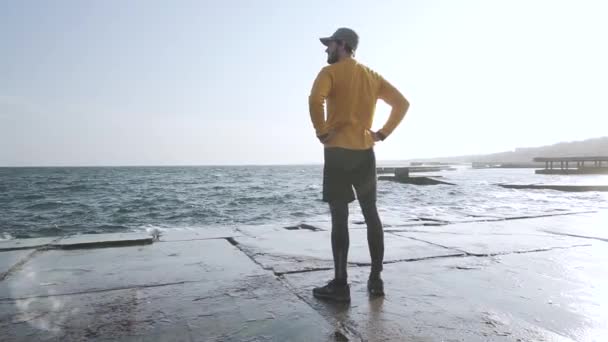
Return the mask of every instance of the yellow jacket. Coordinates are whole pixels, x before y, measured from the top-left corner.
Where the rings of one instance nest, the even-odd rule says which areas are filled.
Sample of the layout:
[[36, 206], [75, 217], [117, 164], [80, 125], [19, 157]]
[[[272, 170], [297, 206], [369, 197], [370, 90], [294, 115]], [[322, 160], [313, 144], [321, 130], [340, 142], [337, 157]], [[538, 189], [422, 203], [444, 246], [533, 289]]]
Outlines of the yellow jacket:
[[[389, 136], [402, 120], [409, 106], [408, 102], [399, 91], [377, 73], [352, 58], [346, 58], [338, 62], [327, 66], [322, 69], [314, 82], [309, 99], [310, 116], [318, 137], [322, 137], [330, 132], [334, 132], [333, 137], [325, 143], [325, 147], [340, 147], [349, 149], [360, 150], [368, 149], [374, 146], [374, 140], [370, 131], [372, 124], [377, 100], [382, 99], [392, 107], [389, 119], [379, 132], [383, 138]], [[327, 118], [325, 117], [324, 102], [327, 106]]]

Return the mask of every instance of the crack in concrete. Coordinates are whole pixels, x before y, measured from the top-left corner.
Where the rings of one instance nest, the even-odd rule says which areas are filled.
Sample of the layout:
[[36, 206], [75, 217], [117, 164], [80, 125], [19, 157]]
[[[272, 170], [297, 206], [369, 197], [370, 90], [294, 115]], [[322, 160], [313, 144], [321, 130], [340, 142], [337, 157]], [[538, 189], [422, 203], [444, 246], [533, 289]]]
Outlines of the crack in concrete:
[[478, 257], [488, 257], [508, 255], [515, 254], [522, 254], [542, 252], [550, 251], [555, 250], [568, 249], [580, 247], [588, 247], [593, 246], [590, 244], [580, 244], [576, 245], [566, 246], [553, 247], [543, 248], [531, 250], [513, 251], [490, 253], [476, 254], [478, 253], [467, 253], [471, 256]]
[[[418, 233], [435, 235], [439, 235], [443, 234], [461, 236], [466, 236], [473, 235], [469, 232], [454, 231], [438, 230], [423, 230], [401, 229], [394, 230], [385, 230], [385, 233], [390, 233], [400, 237], [407, 237], [409, 236], [399, 235], [394, 233]], [[511, 233], [489, 232], [485, 232], [483, 233], [477, 233], [474, 235], [480, 235], [501, 236], [511, 236], [516, 234]], [[547, 234], [539, 233], [519, 233], [519, 232], [515, 235], [524, 236], [530, 236], [547, 237]]]
[[518, 220], [523, 219], [540, 218], [547, 217], [564, 216], [581, 214], [596, 213], [598, 212], [596, 211], [583, 211], [585, 212], [580, 212], [560, 213], [550, 214], [536, 215], [526, 216], [510, 217], [504, 218], [503, 220], [499, 220], [501, 221]]
[[289, 226], [283, 227], [284, 229], [289, 230], [309, 230], [314, 232], [319, 231], [324, 231], [324, 229], [308, 224], [304, 223], [299, 224], [294, 226]]
[[[346, 338], [346, 341], [350, 341], [353, 339], [348, 337], [350, 335], [354, 336], [357, 340], [361, 341], [365, 341], [365, 340], [362, 335], [359, 331], [357, 331], [356, 327], [353, 327], [345, 322], [341, 321], [339, 323], [338, 321], [339, 329], [343, 331], [341, 331], [337, 330], [335, 336], [338, 341], [345, 341], [343, 340], [339, 340], [339, 338]], [[349, 335], [346, 335], [342, 332], [345, 332]]]
[[242, 248], [238, 241], [236, 241], [233, 237], [229, 237], [225, 239], [232, 245], [245, 255], [253, 262], [264, 270], [268, 271], [272, 271], [274, 272], [272, 268], [269, 269], [255, 259], [254, 256], [249, 253], [246, 249]]
[[[485, 257], [489, 257], [505, 255], [514, 254], [522, 254], [529, 253], [542, 252], [561, 249], [566, 249], [580, 247], [585, 247], [592, 246], [589, 244], [580, 244], [568, 246], [562, 246], [542, 248], [529, 250], [521, 250], [501, 252], [491, 253], [477, 253], [469, 252], [453, 247], [449, 247], [438, 244], [420, 239], [412, 237], [405, 237], [407, 238], [418, 241], [427, 243], [436, 246], [464, 253], [464, 256]], [[437, 256], [436, 258], [440, 258], [443, 256]]]
[[[302, 270], [282, 271], [284, 272], [278, 271], [274, 271], [275, 276], [281, 276], [291, 274], [309, 273], [311, 272], [324, 271], [331, 270], [334, 268], [332, 267], [320, 267], [318, 268], [311, 268]], [[358, 266], [360, 265], [356, 265], [354, 266]]]
[[[387, 261], [383, 262], [383, 264], [390, 264], [402, 262], [412, 262], [428, 260], [446, 258], [464, 257], [468, 255], [467, 254], [463, 252], [462, 253], [452, 254], [442, 255], [413, 258], [395, 260]], [[367, 264], [365, 265], [361, 265], [364, 266], [371, 266], [371, 264]]]
[[598, 240], [599, 241], [608, 242], [608, 239], [604, 238], [589, 236], [580, 235], [565, 233], [551, 231], [547, 230], [542, 230], [545, 232], [551, 234], [563, 236], [574, 237], [586, 239]]
[[37, 254], [41, 252], [41, 250], [36, 249], [30, 253], [21, 260], [16, 263], [12, 266], [5, 272], [1, 274], [0, 275], [0, 282], [4, 280], [14, 273], [21, 269], [23, 266], [25, 264], [30, 260]]
[[[420, 222], [421, 221], [433, 222], [430, 224], [422, 222], [418, 225], [412, 225], [415, 226], [442, 226], [455, 224], [468, 223], [498, 222], [505, 221], [516, 220], [529, 219], [549, 217], [562, 216], [597, 213], [599, 211], [583, 211], [581, 212], [575, 212], [559, 213], [547, 214], [533, 215], [510, 217], [484, 216], [473, 216], [471, 217], [489, 218], [485, 220], [475, 220], [453, 221], [449, 221], [443, 220], [424, 217], [419, 218]], [[392, 227], [407, 227], [410, 225], [395, 225]], [[419, 222], [417, 221], [408, 221], [411, 222]]]
[[428, 241], [425, 240], [412, 237], [399, 235], [397, 234], [393, 234], [400, 237], [404, 237], [412, 240], [421, 242], [446, 249], [453, 251], [457, 251], [457, 252], [465, 254], [469, 254], [469, 253], [463, 250], [457, 248], [451, 247], [446, 246]]
[[[347, 326], [344, 322], [337, 322], [336, 331], [334, 332], [334, 336], [337, 341], [344, 341], [343, 337], [346, 338], [346, 341], [351, 341], [347, 337], [353, 335], [357, 337], [360, 341], [363, 341], [361, 335], [355, 328]], [[283, 275], [278, 275], [277, 278], [282, 285], [289, 291], [293, 294], [300, 300], [309, 306], [313, 310], [318, 313], [322, 317], [324, 317], [323, 312], [318, 310], [315, 306], [310, 303], [308, 299], [299, 293], [299, 291], [295, 288], [285, 279]]]
[[232, 245], [238, 248], [239, 243], [236, 241], [234, 237], [226, 237], [225, 239]]
[[7, 297], [3, 298], [0, 298], [0, 302], [10, 302], [14, 301], [42, 298], [58, 297], [65, 296], [86, 294], [101, 293], [124, 290], [135, 289], [140, 289], [160, 287], [178, 285], [186, 284], [191, 283], [199, 283], [203, 281], [184, 281], [164, 283], [144, 285], [136, 285], [130, 286], [116, 287], [104, 289], [90, 290], [56, 294], [39, 295], [23, 297], [11, 298]]
[[[384, 261], [383, 264], [391, 264], [403, 262], [412, 262], [445, 258], [472, 257], [489, 257], [513, 254], [520, 254], [542, 252], [560, 249], [566, 249], [571, 248], [592, 246], [589, 244], [583, 244], [559, 247], [553, 247], [529, 250], [500, 252], [494, 253], [474, 253], [452, 247], [442, 245], [421, 239], [393, 234], [394, 235], [402, 238], [406, 238], [446, 249], [454, 252], [453, 254], [439, 255], [435, 255], [413, 258], [406, 258], [394, 260]], [[246, 249], [241, 247], [238, 242], [233, 238], [226, 238], [226, 240], [238, 249], [256, 264], [266, 271], [270, 271], [276, 276], [281, 278], [285, 275], [316, 272], [332, 270], [334, 267], [317, 267], [283, 271], [277, 271], [272, 267], [266, 267], [255, 259], [255, 256], [261, 255], [289, 260], [293, 259], [292, 257], [258, 252], [253, 254]], [[368, 267], [372, 264], [368, 262], [348, 262], [349, 267]], [[296, 261], [307, 261], [305, 259]], [[326, 260], [329, 262], [332, 260]]]
[[[383, 264], [390, 264], [402, 262], [411, 262], [427, 260], [442, 258], [446, 258], [459, 257], [470, 256], [464, 252], [460, 252], [456, 254], [441, 255], [412, 258], [407, 258], [394, 260], [384, 261]], [[274, 271], [274, 274], [279, 277], [281, 277], [285, 275], [315, 272], [333, 270], [333, 267], [318, 267], [314, 268], [309, 268], [300, 270], [282, 271]], [[371, 263], [363, 262], [349, 262], [348, 265], [350, 267], [367, 267], [371, 266]]]

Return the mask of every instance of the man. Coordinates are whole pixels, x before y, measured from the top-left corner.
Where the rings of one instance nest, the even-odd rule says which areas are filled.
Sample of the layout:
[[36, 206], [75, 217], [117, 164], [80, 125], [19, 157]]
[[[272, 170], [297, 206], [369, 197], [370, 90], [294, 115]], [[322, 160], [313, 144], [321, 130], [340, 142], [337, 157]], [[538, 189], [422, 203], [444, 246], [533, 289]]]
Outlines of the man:
[[[376, 162], [373, 147], [376, 142], [386, 139], [400, 123], [409, 107], [409, 103], [399, 91], [377, 73], [356, 61], [354, 56], [359, 40], [358, 36], [352, 29], [340, 28], [330, 37], [320, 39], [326, 48], [328, 66], [321, 70], [314, 82], [309, 99], [310, 115], [317, 137], [324, 146], [323, 201], [329, 203], [332, 222], [331, 240], [335, 272], [334, 278], [327, 285], [313, 289], [313, 296], [330, 300], [350, 302], [350, 290], [347, 280], [347, 260], [349, 244], [348, 221], [348, 206], [355, 198], [355, 192], [363, 213], [367, 227], [367, 236], [371, 259], [371, 271], [368, 282], [368, 290], [371, 295], [384, 296], [383, 282], [381, 276], [384, 253], [383, 230], [376, 206]], [[377, 99], [382, 99], [392, 107], [389, 119], [381, 129], [375, 132], [371, 130]], [[327, 119], [325, 115], [324, 103], [327, 103]]]

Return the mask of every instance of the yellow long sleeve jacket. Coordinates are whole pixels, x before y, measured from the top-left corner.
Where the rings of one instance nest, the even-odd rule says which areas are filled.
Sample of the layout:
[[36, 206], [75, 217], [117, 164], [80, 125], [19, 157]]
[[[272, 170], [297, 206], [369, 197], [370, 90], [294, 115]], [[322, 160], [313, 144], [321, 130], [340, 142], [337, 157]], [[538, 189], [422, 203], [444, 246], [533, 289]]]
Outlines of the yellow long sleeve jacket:
[[[334, 132], [331, 139], [325, 142], [325, 147], [340, 147], [349, 149], [360, 150], [368, 149], [374, 146], [374, 140], [370, 130], [372, 125], [377, 100], [382, 99], [392, 107], [389, 119], [379, 132], [383, 139], [388, 137], [403, 119], [409, 106], [408, 102], [400, 92], [376, 72], [361, 64], [352, 58], [346, 58], [334, 64], [329, 65], [323, 68], [315, 79], [309, 98], [310, 117], [314, 128], [318, 137], [322, 137], [330, 132]], [[324, 103], [327, 108], [327, 118], [325, 114]]]

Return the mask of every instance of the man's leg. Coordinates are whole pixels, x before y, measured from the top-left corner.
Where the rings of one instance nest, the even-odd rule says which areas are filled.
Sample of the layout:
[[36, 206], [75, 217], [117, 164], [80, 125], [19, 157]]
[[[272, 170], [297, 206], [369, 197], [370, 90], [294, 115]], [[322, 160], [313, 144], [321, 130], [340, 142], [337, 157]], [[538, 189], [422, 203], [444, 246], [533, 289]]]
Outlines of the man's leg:
[[372, 263], [371, 268], [370, 279], [380, 279], [380, 275], [383, 269], [384, 247], [384, 237], [382, 224], [380, 220], [376, 205], [375, 198], [369, 197], [359, 199], [359, 201], [367, 227], [367, 236], [370, 255]]
[[313, 295], [318, 298], [327, 299], [338, 301], [346, 302], [350, 301], [350, 289], [347, 280], [347, 263], [349, 244], [348, 221], [348, 201], [330, 201], [330, 207], [332, 222], [331, 244], [334, 262], [334, 268], [335, 274], [334, 279], [330, 281], [327, 285], [319, 287], [313, 288]]
[[348, 205], [355, 199], [353, 190], [344, 167], [347, 166], [350, 160], [350, 153], [344, 149], [334, 148], [325, 148], [325, 163], [323, 177], [323, 201], [328, 202], [330, 208], [332, 223], [331, 245], [334, 262], [335, 276], [327, 285], [314, 288], [313, 293], [314, 297], [346, 302], [350, 300], [350, 289], [347, 283], [347, 261], [349, 245], [348, 220]]
[[377, 191], [377, 181], [375, 155], [373, 149], [362, 152], [362, 161], [355, 174], [353, 183], [357, 191], [357, 195], [367, 227], [367, 234], [369, 250], [372, 263], [370, 276], [368, 282], [368, 291], [373, 295], [384, 295], [383, 284], [381, 273], [383, 268], [384, 248], [384, 237], [382, 224], [380, 220], [376, 205]]
[[348, 202], [330, 202], [330, 207], [332, 223], [332, 227], [331, 240], [335, 272], [335, 280], [338, 285], [347, 285], [347, 264], [349, 244], [348, 219]]

